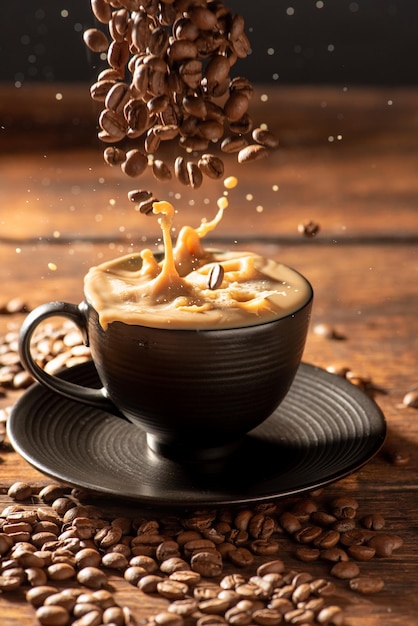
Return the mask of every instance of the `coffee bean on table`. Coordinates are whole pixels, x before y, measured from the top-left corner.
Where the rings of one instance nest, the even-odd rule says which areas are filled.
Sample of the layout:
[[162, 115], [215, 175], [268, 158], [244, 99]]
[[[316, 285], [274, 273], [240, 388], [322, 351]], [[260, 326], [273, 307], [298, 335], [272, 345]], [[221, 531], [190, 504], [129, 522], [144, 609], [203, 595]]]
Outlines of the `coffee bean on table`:
[[30, 485], [24, 482], [19, 481], [12, 484], [8, 491], [8, 496], [17, 501], [26, 500], [31, 497], [32, 493], [32, 489]]
[[222, 556], [218, 553], [206, 551], [199, 551], [192, 556], [190, 563], [192, 570], [197, 572], [203, 576], [208, 578], [212, 578], [218, 576], [222, 573], [223, 566], [222, 565]]
[[337, 606], [329, 606], [322, 609], [321, 610], [316, 617], [317, 622], [325, 626], [342, 626], [344, 623], [344, 616], [343, 612], [341, 608]]
[[380, 592], [384, 587], [384, 581], [380, 577], [364, 576], [359, 576], [350, 580], [349, 583], [350, 589], [357, 592], [361, 594], [371, 594]]
[[413, 390], [405, 394], [402, 401], [404, 405], [413, 408], [418, 408], [418, 390]]
[[39, 623], [43, 626], [67, 626], [70, 622], [70, 615], [68, 611], [64, 608], [59, 606], [42, 606], [37, 609], [36, 613], [36, 617]]
[[396, 466], [403, 466], [408, 464], [410, 460], [410, 455], [408, 451], [396, 448], [392, 448], [388, 450], [387, 455], [389, 462]]
[[350, 579], [355, 577], [360, 574], [360, 569], [358, 565], [352, 561], [340, 561], [333, 566], [330, 571], [331, 575], [341, 579]]
[[391, 556], [393, 551], [398, 549], [403, 546], [403, 541], [401, 537], [394, 534], [390, 534], [382, 533], [374, 536], [367, 542], [367, 545], [375, 549], [376, 558], [377, 557], [383, 558]]
[[358, 561], [367, 561], [373, 558], [376, 554], [376, 550], [374, 547], [367, 545], [353, 545], [348, 547], [347, 552], [350, 557]]

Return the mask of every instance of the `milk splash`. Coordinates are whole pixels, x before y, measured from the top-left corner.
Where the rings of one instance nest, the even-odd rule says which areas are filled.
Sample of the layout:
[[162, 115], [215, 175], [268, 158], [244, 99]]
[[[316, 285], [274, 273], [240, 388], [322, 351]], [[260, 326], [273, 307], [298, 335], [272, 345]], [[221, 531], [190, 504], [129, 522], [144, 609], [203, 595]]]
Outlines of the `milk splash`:
[[[218, 251], [204, 248], [201, 240], [219, 224], [228, 205], [227, 199], [224, 195], [218, 201], [218, 212], [211, 221], [202, 220], [199, 227], [182, 226], [174, 246], [171, 236], [174, 209], [170, 202], [154, 202], [153, 211], [157, 216], [163, 234], [164, 256], [156, 255], [149, 249], [145, 249], [136, 254], [127, 255], [90, 269], [85, 278], [85, 297], [98, 312], [100, 322], [104, 329], [114, 321], [155, 327], [205, 329], [240, 327], [267, 322], [295, 311], [306, 303], [310, 295], [310, 286], [300, 274], [288, 267], [250, 252], [232, 251]], [[210, 282], [210, 275], [216, 265], [222, 265], [222, 279], [213, 287]]]

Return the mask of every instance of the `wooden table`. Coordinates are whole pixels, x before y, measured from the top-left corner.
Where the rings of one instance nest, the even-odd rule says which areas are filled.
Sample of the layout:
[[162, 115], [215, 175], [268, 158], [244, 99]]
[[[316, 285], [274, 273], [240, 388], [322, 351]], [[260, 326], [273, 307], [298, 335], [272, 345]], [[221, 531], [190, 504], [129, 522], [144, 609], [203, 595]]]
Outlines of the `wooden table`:
[[[237, 169], [233, 161], [227, 161], [228, 172], [237, 174], [241, 182], [230, 195], [230, 205], [211, 242], [254, 249], [298, 268], [311, 280], [315, 290], [314, 313], [303, 360], [325, 368], [334, 364], [348, 366], [375, 389], [375, 399], [387, 418], [388, 438], [381, 452], [359, 471], [325, 489], [321, 497], [349, 494], [358, 500], [361, 513], [380, 512], [386, 519], [386, 531], [400, 535], [405, 543], [390, 559], [374, 559], [361, 565], [362, 572], [384, 577], [385, 590], [367, 597], [349, 591], [347, 582], [337, 580], [337, 603], [344, 605], [347, 626], [411, 626], [417, 623], [418, 533], [418, 409], [404, 405], [403, 398], [408, 391], [418, 389], [418, 112], [418, 91], [409, 89], [303, 88], [259, 89], [270, 96], [266, 103], [255, 97], [254, 118], [266, 122], [280, 136], [281, 146], [269, 159]], [[156, 221], [136, 213], [126, 199], [126, 192], [132, 185], [119, 171], [104, 166], [94, 130], [96, 111], [90, 104], [86, 86], [55, 86], [39, 89], [12, 90], [3, 86], [1, 106], [3, 150], [0, 155], [0, 176], [2, 195], [0, 264], [1, 304], [21, 297], [31, 307], [56, 298], [78, 303], [82, 297], [82, 277], [89, 266], [147, 244], [153, 246], [160, 233]], [[146, 175], [142, 182], [177, 205], [179, 224], [197, 225], [203, 215], [212, 216], [223, 185], [206, 183], [198, 194], [174, 185], [163, 187]], [[0, 500], [3, 507], [11, 502], [6, 490], [16, 481], [25, 481], [37, 489], [51, 482], [5, 445], [0, 450]], [[135, 610], [138, 618], [149, 616], [168, 604], [165, 600], [141, 595], [117, 576], [112, 578], [119, 599]], [[1, 624], [35, 624], [34, 611], [21, 592], [0, 595]], [[294, 559], [295, 544], [284, 540], [280, 555], [289, 567], [328, 576], [328, 567], [325, 563], [304, 564]], [[319, 235], [308, 240], [298, 232], [298, 224], [311, 220], [320, 224]], [[18, 327], [23, 314], [5, 314], [0, 317], [2, 331]], [[138, 514], [139, 509], [106, 501], [101, 504], [115, 514]], [[342, 339], [327, 338], [314, 331], [319, 323], [329, 324]], [[0, 405], [9, 407], [22, 392], [9, 390]], [[394, 455], [408, 460], [403, 464], [393, 463]], [[62, 101], [55, 98], [57, 92], [63, 93]]]

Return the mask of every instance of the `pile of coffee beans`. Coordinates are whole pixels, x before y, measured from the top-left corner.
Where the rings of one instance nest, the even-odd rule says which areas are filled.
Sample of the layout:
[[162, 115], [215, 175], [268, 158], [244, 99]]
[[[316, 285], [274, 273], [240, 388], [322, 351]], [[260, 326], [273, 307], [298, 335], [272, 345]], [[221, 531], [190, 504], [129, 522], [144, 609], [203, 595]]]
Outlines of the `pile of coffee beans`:
[[[110, 165], [118, 165], [128, 177], [138, 178], [151, 163], [154, 178], [165, 183], [175, 176], [182, 184], [197, 188], [202, 184], [203, 176], [218, 180], [224, 174], [224, 164], [221, 158], [211, 152], [210, 146], [219, 145], [221, 153], [237, 153], [238, 162], [243, 163], [267, 156], [269, 150], [279, 145], [276, 137], [265, 127], [255, 128], [248, 111], [254, 88], [244, 76], [231, 77], [231, 69], [237, 60], [245, 58], [250, 51], [250, 43], [245, 32], [243, 16], [233, 14], [220, 0], [116, 0], [91, 0], [93, 14], [108, 32], [93, 27], [85, 31], [84, 40], [89, 49], [97, 53], [107, 53], [107, 67], [100, 72], [90, 91], [92, 99], [105, 105], [99, 116], [99, 139], [108, 145], [104, 151], [104, 161]], [[173, 163], [167, 163], [157, 155], [160, 145], [174, 139], [185, 156], [177, 156]], [[134, 147], [126, 149], [118, 144], [132, 139]]]
[[[32, 352], [38, 365], [53, 375], [65, 367], [71, 367], [84, 362], [90, 359], [90, 350], [84, 343], [81, 333], [71, 322], [66, 321], [61, 324], [51, 322], [42, 324], [34, 334], [32, 345]], [[23, 390], [34, 382], [32, 377], [23, 367], [20, 361], [18, 349], [19, 328], [12, 328], [0, 337], [0, 397], [5, 397], [10, 390]]]
[[[12, 503], [0, 513], [0, 589], [4, 591], [25, 590], [27, 601], [34, 605], [39, 623], [52, 626], [71, 624], [104, 624], [133, 625], [137, 623], [129, 608], [118, 605], [116, 595], [111, 593], [111, 578], [120, 577], [142, 593], [154, 594], [167, 601], [166, 609], [139, 623], [165, 626], [247, 625], [272, 626], [281, 623], [338, 626], [344, 623], [343, 609], [334, 603], [339, 584], [347, 584], [351, 590], [363, 594], [377, 593], [385, 586], [382, 577], [361, 575], [360, 565], [371, 558], [387, 558], [403, 544], [400, 537], [385, 530], [385, 520], [379, 513], [356, 515], [360, 504], [352, 497], [346, 495], [325, 500], [322, 492], [251, 506], [191, 511], [187, 514], [170, 511], [155, 517], [133, 507], [128, 515], [105, 514], [88, 493], [58, 484], [50, 484], [39, 491], [23, 481], [10, 486], [8, 493]], [[295, 555], [306, 565], [320, 559], [330, 564], [329, 576], [316, 576], [305, 570], [299, 571], [286, 566], [283, 554], [288, 547], [290, 537], [295, 548]]]
[[[143, 517], [106, 517], [96, 505], [87, 503], [64, 486], [52, 484], [44, 488], [37, 494], [27, 483], [14, 483], [7, 493], [16, 503], [6, 507], [0, 514], [0, 546], [1, 562], [0, 587], [3, 591], [26, 590], [26, 599], [34, 606], [39, 623], [47, 625], [86, 624], [137, 624], [129, 608], [119, 606], [113, 594], [109, 592], [110, 576], [121, 576], [133, 587], [147, 594], [156, 594], [168, 602], [166, 609], [148, 619], [149, 624], [181, 626], [186, 623], [204, 626], [208, 623], [242, 625], [252, 623], [266, 626], [283, 622], [293, 624], [312, 623], [336, 625], [343, 624], [343, 610], [328, 600], [335, 594], [335, 586], [328, 580], [286, 568], [284, 562], [276, 556], [277, 544], [270, 539], [275, 505], [257, 507], [240, 511], [200, 511], [185, 517], [170, 515], [158, 519]], [[224, 562], [234, 565], [230, 573], [224, 572]], [[30, 500], [32, 509], [24, 506]]]

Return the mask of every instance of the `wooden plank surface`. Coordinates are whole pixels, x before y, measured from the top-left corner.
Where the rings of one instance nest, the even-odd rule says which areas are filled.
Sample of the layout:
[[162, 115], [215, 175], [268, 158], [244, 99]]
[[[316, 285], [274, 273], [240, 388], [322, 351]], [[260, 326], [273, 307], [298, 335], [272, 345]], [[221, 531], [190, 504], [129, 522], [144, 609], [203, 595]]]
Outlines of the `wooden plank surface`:
[[[338, 592], [332, 601], [344, 607], [347, 626], [415, 626], [418, 612], [417, 579], [418, 460], [416, 453], [418, 442], [417, 410], [402, 403], [405, 393], [417, 388], [418, 285], [417, 146], [417, 91], [390, 93], [376, 90], [351, 93], [329, 88], [325, 91], [308, 89], [274, 93], [269, 101], [274, 104], [269, 114], [279, 127], [283, 147], [270, 160], [240, 176], [240, 185], [230, 196], [230, 209], [212, 239], [213, 243], [257, 251], [296, 267], [308, 277], [315, 289], [314, 313], [303, 360], [321, 366], [344, 365], [369, 382], [369, 389], [386, 417], [389, 436], [381, 452], [362, 469], [324, 490], [318, 499], [326, 501], [337, 495], [349, 495], [358, 499], [360, 515], [378, 511], [386, 518], [386, 530], [402, 537], [404, 544], [393, 556], [360, 564], [362, 572], [384, 577], [385, 587], [378, 595], [362, 596], [348, 590], [347, 582], [334, 580]], [[13, 154], [0, 155], [0, 172], [3, 204], [0, 255], [1, 306], [16, 298], [25, 301], [29, 309], [47, 300], [81, 301], [83, 276], [90, 266], [145, 245], [154, 246], [159, 234], [155, 220], [138, 215], [124, 200], [128, 184], [118, 173], [102, 165], [99, 145], [81, 149], [76, 140], [60, 151], [57, 139], [41, 148], [38, 131], [48, 127], [43, 120]], [[12, 502], [6, 491], [13, 482], [24, 480], [38, 490], [51, 480], [30, 466], [5, 444], [0, 449], [0, 509]], [[167, 600], [142, 594], [113, 574], [110, 579], [118, 601], [132, 608], [138, 620], [146, 618], [167, 606]], [[177, 222], [198, 224], [204, 208], [210, 218], [222, 186], [209, 187], [191, 206], [192, 193], [182, 191]], [[4, 626], [35, 624], [34, 610], [24, 600], [23, 592], [11, 592], [0, 595], [0, 609]], [[329, 566], [322, 562], [303, 564], [294, 557], [296, 544], [287, 537], [280, 536], [280, 556], [289, 568], [311, 572], [316, 576], [329, 576]], [[98, 502], [109, 516], [145, 514], [144, 507], [106, 500]], [[312, 218], [322, 226], [318, 237], [305, 239], [296, 231], [299, 222]], [[0, 314], [0, 332], [17, 331], [24, 314]], [[329, 323], [340, 338], [326, 338], [316, 332], [318, 324]], [[23, 392], [8, 390], [0, 405], [8, 408]], [[393, 453], [409, 459], [405, 464], [393, 464]], [[328, 141], [341, 131], [344, 118], [343, 141]], [[254, 202], [244, 199], [250, 189], [256, 197]], [[36, 499], [23, 503], [26, 508], [36, 507]], [[25, 113], [16, 106], [16, 117], [21, 120]], [[20, 130], [13, 124], [14, 137], [20, 136]], [[158, 516], [161, 510], [145, 511]], [[279, 184], [279, 191], [273, 192], [273, 184]], [[92, 121], [87, 115], [86, 129]], [[257, 213], [258, 203], [265, 209]]]

